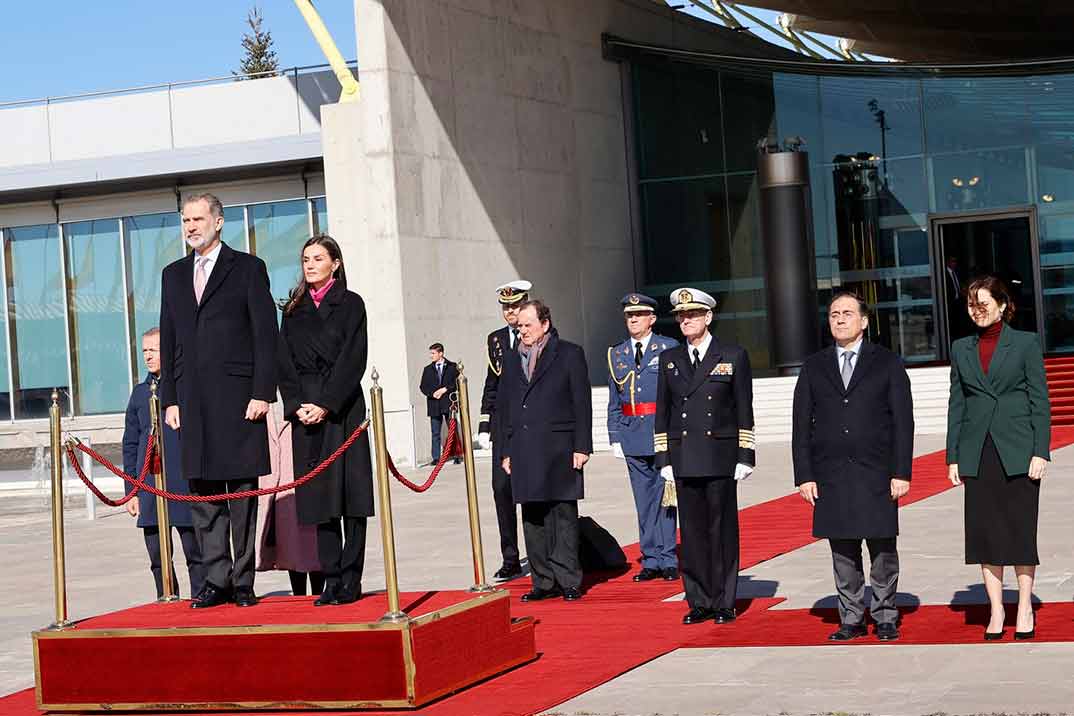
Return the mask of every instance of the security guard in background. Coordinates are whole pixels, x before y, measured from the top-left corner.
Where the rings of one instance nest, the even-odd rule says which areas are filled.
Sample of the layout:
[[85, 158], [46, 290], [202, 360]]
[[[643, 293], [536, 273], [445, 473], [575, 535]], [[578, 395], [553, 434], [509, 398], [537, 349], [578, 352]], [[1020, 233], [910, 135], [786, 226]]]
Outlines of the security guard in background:
[[689, 609], [682, 623], [693, 624], [713, 620], [718, 624], [734, 621], [739, 559], [739, 533], [737, 503], [737, 481], [749, 477], [755, 466], [755, 444], [752, 402], [752, 376], [747, 352], [736, 344], [722, 344], [708, 332], [716, 302], [708, 293], [692, 288], [679, 288], [669, 297], [686, 343], [661, 353], [655, 420], [656, 463], [666, 481], [674, 479], [677, 491], [682, 544], [680, 563]]
[[638, 517], [642, 570], [632, 578], [637, 583], [661, 578], [669, 581], [678, 579], [676, 552], [676, 508], [661, 506], [665, 483], [655, 466], [653, 417], [656, 411], [656, 398], [661, 352], [678, 344], [675, 340], [654, 334], [651, 329], [656, 320], [657, 300], [639, 293], [629, 293], [621, 299], [629, 339], [609, 348], [607, 355], [609, 377], [608, 432], [614, 454], [626, 461]]
[[505, 357], [515, 355], [519, 344], [517, 325], [520, 305], [528, 299], [532, 284], [524, 280], [516, 280], [498, 287], [496, 291], [506, 325], [487, 336], [488, 369], [482, 395], [478, 442], [482, 449], [492, 448], [492, 485], [499, 529], [502, 565], [494, 575], [495, 579], [508, 580], [522, 575], [518, 543], [518, 519], [509, 476], [502, 469], [502, 432], [496, 414], [497, 391]]

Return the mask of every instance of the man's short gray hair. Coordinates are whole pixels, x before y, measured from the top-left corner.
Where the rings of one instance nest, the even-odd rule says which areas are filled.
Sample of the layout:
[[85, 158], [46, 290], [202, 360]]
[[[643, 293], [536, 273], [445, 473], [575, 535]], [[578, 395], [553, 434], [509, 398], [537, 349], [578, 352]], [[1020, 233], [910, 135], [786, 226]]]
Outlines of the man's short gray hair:
[[159, 327], [154, 326], [145, 331], [142, 335], [143, 338], [146, 338], [160, 335], [160, 331]]
[[210, 213], [215, 217], [224, 217], [224, 211], [221, 201], [213, 193], [205, 193], [189, 194], [184, 197], [182, 205], [184, 207], [189, 204], [200, 201], [204, 201], [208, 203], [210, 209]]

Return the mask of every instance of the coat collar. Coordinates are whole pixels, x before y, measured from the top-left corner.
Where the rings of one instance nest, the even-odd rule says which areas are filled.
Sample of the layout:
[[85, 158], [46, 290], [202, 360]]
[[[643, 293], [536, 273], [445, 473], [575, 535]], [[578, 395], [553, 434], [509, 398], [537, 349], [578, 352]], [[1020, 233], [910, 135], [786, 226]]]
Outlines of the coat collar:
[[[214, 292], [221, 286], [233, 267], [236, 253], [226, 243], [221, 243], [219, 255], [210, 275], [199, 305], [195, 299], [196, 310], [198, 310], [208, 302]], [[188, 260], [190, 276], [190, 291], [193, 298], [193, 275], [196, 252], [192, 251], [188, 256]]]
[[861, 344], [855, 363], [854, 371], [848, 386], [844, 387], [839, 369], [837, 348], [834, 344], [823, 351], [824, 373], [840, 393], [847, 394], [854, 390], [864, 377], [866, 370], [870, 363], [876, 347], [865, 338]]
[[979, 346], [980, 340], [980, 334], [975, 334], [967, 344], [967, 349], [970, 353], [969, 360], [974, 369], [974, 375], [982, 387], [988, 392], [994, 394], [994, 379], [998, 374], [998, 369], [1004, 362], [1013, 341], [1013, 330], [1004, 322], [1001, 327], [1001, 331], [990, 364], [988, 373], [986, 374], [981, 363]]
[[[529, 386], [527, 392], [546, 374], [554, 360], [559, 348], [559, 342], [558, 333], [555, 328], [551, 328], [549, 334], [549, 340], [538, 359], [534, 374], [529, 382]], [[525, 379], [524, 371], [522, 375], [524, 381]]]

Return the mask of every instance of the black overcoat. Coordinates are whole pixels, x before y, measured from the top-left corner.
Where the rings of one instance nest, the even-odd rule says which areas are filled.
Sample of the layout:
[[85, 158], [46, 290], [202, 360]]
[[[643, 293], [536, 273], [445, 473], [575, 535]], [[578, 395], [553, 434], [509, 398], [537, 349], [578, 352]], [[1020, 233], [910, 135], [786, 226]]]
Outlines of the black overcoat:
[[[146, 446], [152, 423], [149, 406], [151, 393], [150, 382], [157, 379], [150, 374], [146, 380], [136, 385], [130, 397], [125, 416], [125, 425], [122, 440], [123, 470], [130, 475], [138, 478], [144, 462]], [[165, 440], [166, 470], [166, 487], [169, 491], [180, 494], [189, 494], [189, 484], [182, 476], [179, 434], [165, 424], [162, 428]], [[140, 490], [137, 497], [139, 505], [137, 527], [155, 527], [158, 523], [156, 497], [145, 490]], [[167, 502], [170, 523], [174, 526], [192, 527], [190, 503], [171, 500]], [[151, 474], [145, 480], [156, 488], [155, 476]], [[129, 494], [133, 488], [130, 483], [124, 482], [125, 494]]]
[[[439, 417], [450, 413], [452, 401], [452, 394], [456, 392], [458, 376], [457, 363], [445, 359], [442, 376], [438, 378], [436, 365], [432, 363], [425, 366], [420, 383], [420, 389], [427, 399], [427, 417]], [[447, 387], [447, 391], [440, 399], [433, 398], [432, 394], [441, 387]]]
[[244, 418], [250, 399], [274, 402], [276, 394], [276, 365], [277, 323], [265, 263], [259, 258], [232, 249], [224, 244], [206, 284], [200, 305], [196, 302], [193, 288], [194, 252], [163, 269], [160, 323], [161, 374], [160, 395], [163, 407], [180, 406], [182, 473], [186, 479], [225, 480], [254, 480], [271, 471], [265, 420], [249, 421]]
[[834, 345], [805, 359], [794, 391], [792, 449], [795, 485], [812, 481], [818, 484], [818, 497], [814, 510], [813, 535], [820, 538], [884, 538], [898, 535], [898, 506], [890, 497], [890, 480], [894, 477], [910, 480], [912, 471], [914, 423], [910, 383], [900, 357], [886, 348], [865, 341], [862, 345], [849, 386], [844, 390]]
[[573, 469], [573, 452], [591, 454], [593, 450], [591, 391], [584, 351], [580, 346], [559, 339], [553, 328], [548, 342], [537, 363], [532, 380], [527, 381], [517, 351], [505, 356], [497, 394], [496, 413], [503, 432], [503, 456], [511, 458], [511, 488], [515, 503], [580, 500], [584, 497], [583, 471]]
[[[279, 346], [280, 385], [285, 417], [292, 423], [292, 442], [296, 480], [331, 454], [366, 417], [366, 404], [361, 383], [367, 365], [367, 328], [364, 301], [358, 294], [347, 290], [344, 282], [336, 280], [317, 308], [308, 293], [302, 297], [292, 313], [282, 318]], [[303, 524], [318, 524], [344, 516], [357, 517], [374, 515], [372, 465], [367, 431], [330, 468], [296, 490], [298, 519]], [[329, 414], [322, 423], [306, 427], [295, 416], [302, 403], [311, 403], [327, 410]]]

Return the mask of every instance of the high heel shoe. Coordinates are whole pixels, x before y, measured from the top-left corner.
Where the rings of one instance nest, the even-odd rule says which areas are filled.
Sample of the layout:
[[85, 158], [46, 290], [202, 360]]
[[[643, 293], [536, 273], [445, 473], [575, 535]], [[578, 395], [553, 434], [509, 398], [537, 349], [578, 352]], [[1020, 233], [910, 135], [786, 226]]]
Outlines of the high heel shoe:
[[1035, 614], [1034, 617], [1033, 628], [1028, 631], [1014, 631], [1014, 640], [1029, 640], [1035, 638]]
[[997, 641], [1002, 639], [1004, 635], [1004, 631], [996, 632], [990, 632], [986, 630], [984, 633], [984, 641]]

